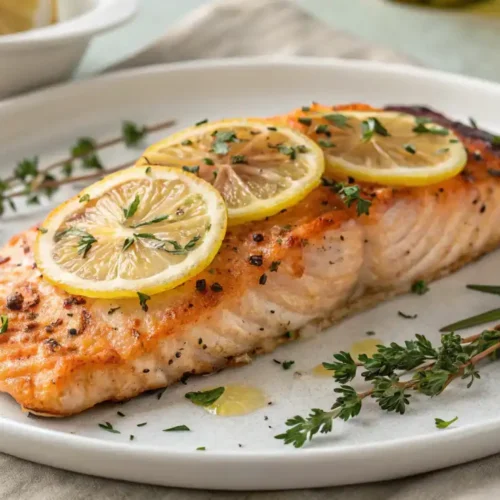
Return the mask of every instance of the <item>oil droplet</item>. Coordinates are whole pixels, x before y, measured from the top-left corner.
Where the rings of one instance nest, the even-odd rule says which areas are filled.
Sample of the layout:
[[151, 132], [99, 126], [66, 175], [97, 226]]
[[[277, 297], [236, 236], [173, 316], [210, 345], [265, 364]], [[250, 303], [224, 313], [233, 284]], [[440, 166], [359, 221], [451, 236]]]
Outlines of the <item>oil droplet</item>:
[[332, 370], [328, 370], [324, 368], [322, 363], [320, 363], [312, 369], [312, 374], [317, 377], [329, 378], [333, 377], [334, 373]]
[[359, 354], [365, 354], [371, 356], [377, 352], [377, 347], [375, 346], [382, 344], [382, 340], [375, 338], [369, 338], [355, 343], [353, 343], [350, 350], [350, 353], [354, 360], [357, 361]]
[[259, 389], [254, 387], [243, 385], [227, 385], [224, 392], [216, 402], [211, 405], [205, 407], [205, 410], [212, 414], [222, 416], [239, 416], [248, 414], [267, 406], [267, 399], [264, 393]]

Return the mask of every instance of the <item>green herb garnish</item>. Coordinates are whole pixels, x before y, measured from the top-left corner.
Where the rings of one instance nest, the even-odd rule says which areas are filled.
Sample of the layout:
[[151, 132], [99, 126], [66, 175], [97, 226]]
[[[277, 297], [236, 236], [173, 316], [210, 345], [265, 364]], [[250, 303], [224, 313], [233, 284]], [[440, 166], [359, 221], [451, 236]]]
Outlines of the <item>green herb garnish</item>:
[[8, 316], [4, 315], [0, 315], [0, 334], [3, 334], [7, 332], [9, 324], [9, 320]]
[[111, 433], [120, 434], [120, 431], [114, 429], [112, 424], [108, 422], [104, 422], [106, 423], [104, 424], [99, 423], [98, 426], [102, 429], [107, 431]]
[[322, 139], [318, 141], [318, 143], [321, 147], [326, 148], [331, 148], [336, 146], [333, 142], [329, 140], [324, 140]]
[[180, 425], [166, 429], [163, 430], [163, 432], [169, 432], [186, 431], [190, 431], [190, 429], [188, 426], [184, 425]]
[[421, 134], [422, 133], [429, 133], [429, 134], [445, 136], [449, 135], [449, 130], [444, 128], [437, 127], [435, 126], [431, 127], [427, 126], [428, 122], [423, 122], [421, 121], [416, 123], [418, 124], [413, 128], [413, 132]]
[[352, 128], [348, 123], [349, 118], [342, 114], [336, 113], [334, 114], [330, 114], [326, 115], [325, 114], [323, 118], [334, 124], [337, 128]]
[[84, 195], [79, 198], [79, 202], [82, 203], [90, 201], [90, 196], [88, 193]]
[[286, 360], [281, 363], [283, 370], [289, 370], [295, 363], [295, 361], [291, 360]]
[[473, 117], [469, 117], [469, 121], [472, 127], [476, 129], [478, 129], [479, 128], [476, 121]]
[[[318, 408], [312, 409], [307, 417], [296, 416], [286, 421], [286, 425], [289, 429], [275, 437], [298, 448], [319, 433], [328, 433], [332, 431], [334, 420], [339, 418], [346, 421], [360, 414], [367, 397], [373, 398], [382, 410], [404, 414], [410, 402], [412, 391], [431, 397], [440, 395], [453, 380], [460, 379], [467, 381], [467, 388], [471, 387], [475, 379], [481, 378], [476, 367], [479, 362], [500, 349], [500, 332], [495, 330], [488, 330], [465, 339], [454, 333], [448, 333], [441, 336], [440, 344], [435, 346], [426, 337], [417, 334], [414, 339], [400, 345], [394, 342], [387, 346], [381, 345], [377, 346], [377, 353], [371, 356], [364, 354], [358, 356], [358, 362], [354, 361], [350, 354], [344, 352], [334, 355], [335, 363], [324, 363], [325, 368], [332, 370], [333, 378], [341, 385], [333, 390], [339, 395], [329, 412]], [[360, 394], [351, 386], [346, 384], [357, 376], [358, 366], [361, 366], [361, 377], [372, 386]], [[412, 372], [409, 378], [402, 378], [407, 372]], [[455, 421], [440, 423], [444, 427]]]
[[295, 160], [296, 158], [296, 151], [293, 147], [285, 145], [280, 144], [277, 148], [280, 153], [284, 155], [289, 156], [291, 160]]
[[122, 251], [126, 251], [135, 241], [135, 239], [131, 237], [127, 237], [129, 238], [126, 238], [123, 244]]
[[213, 160], [211, 158], [207, 157], [206, 156], [203, 160], [206, 165], [208, 165], [213, 166], [215, 164]]
[[435, 424], [436, 428], [440, 429], [444, 429], [448, 427], [459, 419], [457, 415], [456, 417], [448, 421], [438, 418], [435, 418]]
[[80, 239], [78, 243], [77, 250], [78, 255], [81, 255], [83, 259], [84, 258], [86, 257], [91, 248], [93, 244], [97, 242], [97, 241], [91, 234], [87, 233], [85, 233]]
[[229, 152], [229, 148], [228, 143], [233, 142], [238, 142], [237, 136], [234, 131], [217, 131], [214, 135], [215, 138], [212, 147], [212, 151], [217, 154], [224, 155]]
[[148, 312], [148, 308], [147, 301], [148, 301], [152, 298], [148, 295], [140, 292], [137, 292], [138, 297], [141, 308], [144, 312]]
[[471, 285], [466, 285], [467, 288], [473, 290], [491, 294], [500, 295], [500, 286], [479, 285], [475, 285], [473, 284]]
[[122, 124], [122, 136], [123, 140], [127, 147], [132, 147], [138, 145], [147, 133], [147, 126], [140, 127], [133, 122], [129, 121], [124, 121]]
[[169, 218], [169, 215], [162, 215], [164, 216], [159, 216], [147, 221], [133, 225], [129, 226], [132, 228], [137, 228], [154, 224], [165, 221]]
[[195, 126], [200, 126], [204, 124], [208, 123], [208, 119], [204, 119], [200, 121], [195, 123]]
[[440, 329], [440, 332], [449, 332], [456, 331], [479, 325], [490, 322], [500, 320], [500, 307], [499, 309], [495, 309], [473, 316], [467, 318], [445, 326]]
[[312, 119], [310, 118], [303, 117], [299, 117], [298, 120], [298, 122], [304, 125], [309, 126], [312, 124]]
[[234, 164], [243, 164], [247, 163], [247, 157], [244, 155], [235, 155], [231, 157], [231, 163]]
[[411, 154], [415, 154], [416, 152], [416, 150], [414, 146], [410, 144], [406, 144], [405, 143], [404, 148], [407, 152]]
[[364, 214], [369, 215], [369, 211], [372, 201], [361, 197], [361, 190], [359, 186], [355, 185], [347, 185], [324, 178], [322, 178], [323, 185], [330, 187], [333, 191], [339, 195], [348, 208], [354, 203], [356, 203], [356, 207], [357, 215], [359, 216]]
[[188, 399], [193, 403], [200, 406], [208, 406], [216, 402], [222, 395], [225, 391], [225, 387], [219, 387], [214, 389], [205, 391], [193, 392], [186, 393], [185, 396]]
[[382, 136], [391, 136], [387, 130], [381, 123], [378, 119], [374, 117], [370, 117], [362, 122], [361, 128], [362, 134], [362, 139], [365, 143], [371, 140], [374, 134], [378, 134]]
[[199, 166], [182, 166], [182, 170], [193, 174], [198, 175], [200, 168]]
[[418, 295], [423, 295], [429, 291], [429, 287], [428, 287], [426, 282], [422, 280], [417, 280], [411, 287], [411, 292]]
[[140, 203], [140, 199], [139, 195], [136, 195], [133, 201], [128, 208], [124, 208], [123, 211], [126, 220], [130, 218], [136, 213]]
[[407, 314], [401, 311], [398, 311], [398, 315], [403, 318], [408, 319], [416, 319], [418, 316], [418, 314], [414, 314], [414, 315]]

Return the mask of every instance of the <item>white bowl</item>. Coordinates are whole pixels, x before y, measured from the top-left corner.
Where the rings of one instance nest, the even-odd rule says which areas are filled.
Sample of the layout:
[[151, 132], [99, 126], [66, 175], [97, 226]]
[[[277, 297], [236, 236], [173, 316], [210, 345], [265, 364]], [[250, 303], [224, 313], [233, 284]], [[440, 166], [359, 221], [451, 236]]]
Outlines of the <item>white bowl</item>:
[[0, 98], [45, 85], [54, 83], [68, 78], [76, 68], [85, 52], [92, 37], [97, 34], [116, 27], [130, 19], [137, 11], [137, 0], [60, 0], [60, 12], [62, 20], [56, 24], [16, 34], [0, 36], [0, 66], [2, 73], [0, 80]]

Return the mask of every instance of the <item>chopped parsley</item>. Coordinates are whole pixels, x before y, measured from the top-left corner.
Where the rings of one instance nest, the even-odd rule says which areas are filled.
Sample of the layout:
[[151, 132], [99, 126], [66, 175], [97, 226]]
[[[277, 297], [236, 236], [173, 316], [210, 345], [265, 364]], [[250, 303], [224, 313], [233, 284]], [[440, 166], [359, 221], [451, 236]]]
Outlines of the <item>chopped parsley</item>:
[[440, 429], [444, 429], [448, 427], [459, 419], [457, 415], [456, 417], [448, 421], [438, 418], [435, 418], [435, 424], [436, 428]]
[[322, 139], [318, 141], [318, 143], [319, 145], [324, 148], [331, 148], [337, 146], [330, 140], [324, 140]]
[[235, 155], [231, 157], [231, 163], [234, 164], [243, 164], [247, 163], [247, 157], [244, 155]]
[[137, 427], [142, 427], [147, 425], [147, 422], [142, 422], [144, 423], [137, 424]]
[[404, 148], [407, 152], [411, 154], [415, 154], [416, 152], [416, 150], [414, 146], [410, 144], [406, 144], [405, 143]]
[[293, 147], [281, 144], [277, 146], [278, 151], [282, 154], [290, 157], [291, 161], [296, 159], [296, 151]]
[[398, 315], [403, 318], [408, 319], [416, 319], [418, 316], [418, 314], [414, 314], [414, 315], [407, 314], [401, 311], [398, 311]]
[[375, 133], [382, 136], [390, 136], [390, 134], [387, 130], [378, 119], [374, 117], [370, 117], [362, 122], [361, 128], [362, 134], [362, 141], [366, 142], [370, 141], [373, 137]]
[[79, 198], [79, 202], [82, 203], [90, 201], [90, 196], [88, 193], [84, 195]]
[[269, 269], [270, 272], [277, 272], [279, 267], [281, 263], [281, 261], [273, 261], [270, 266]]
[[140, 199], [139, 195], [136, 195], [133, 201], [128, 208], [124, 208], [123, 211], [126, 220], [130, 218], [136, 213], [140, 203]]
[[445, 136], [449, 135], [449, 130], [445, 128], [433, 126], [432, 127], [428, 127], [429, 121], [425, 121], [416, 119], [416, 126], [412, 130], [416, 133], [422, 134], [423, 133], [429, 133], [429, 134]]
[[423, 295], [429, 291], [429, 287], [428, 287], [426, 282], [422, 280], [417, 280], [411, 287], [411, 292], [418, 295]]
[[196, 448], [196, 451], [206, 451], [206, 447], [202, 446], [204, 447], [200, 447]]
[[124, 121], [122, 125], [122, 137], [127, 147], [132, 147], [137, 145], [144, 137], [147, 132], [146, 126], [140, 127], [133, 122], [129, 121]]
[[193, 174], [196, 175], [198, 175], [200, 168], [199, 166], [182, 166], [182, 170]]
[[206, 165], [214, 166], [212, 165], [214, 165], [214, 161], [210, 158], [209, 157], [205, 157], [203, 160]]
[[295, 363], [295, 361], [291, 360], [286, 360], [288, 361], [283, 361], [281, 364], [283, 370], [289, 370]]
[[3, 334], [7, 332], [9, 324], [9, 320], [8, 316], [4, 315], [0, 315], [0, 334]]
[[105, 430], [111, 433], [120, 434], [120, 431], [114, 429], [112, 424], [108, 422], [103, 423], [105, 424], [99, 423], [98, 425], [101, 429]]
[[336, 193], [337, 193], [344, 202], [348, 208], [354, 203], [356, 203], [356, 207], [357, 215], [359, 216], [364, 214], [369, 215], [369, 211], [372, 201], [361, 197], [361, 189], [355, 185], [346, 186], [345, 184], [323, 178], [322, 181], [324, 185], [329, 187]]
[[184, 425], [179, 425], [166, 429], [164, 429], [163, 432], [171, 432], [186, 431], [190, 431], [190, 429], [188, 426]]
[[238, 142], [237, 136], [234, 131], [217, 131], [214, 135], [215, 138], [212, 147], [212, 151], [217, 154], [224, 155], [229, 152], [229, 148], [228, 143], [233, 142]]
[[195, 404], [199, 406], [208, 406], [214, 403], [222, 396], [225, 391], [225, 387], [219, 387], [214, 389], [205, 391], [191, 392], [185, 394], [185, 397]]
[[147, 221], [133, 225], [129, 226], [132, 228], [137, 228], [154, 224], [167, 220], [169, 217], [169, 215], [162, 215], [164, 216], [159, 216]]
[[122, 249], [122, 251], [126, 251], [135, 241], [135, 239], [131, 237], [129, 237], [125, 239]]
[[324, 124], [321, 124], [317, 126], [315, 130], [316, 134], [324, 134], [328, 135], [330, 134], [328, 125]]
[[110, 315], [114, 314], [117, 310], [121, 309], [121, 307], [117, 306], [119, 307], [113, 307], [109, 309], [107, 314]]
[[349, 119], [349, 118], [342, 114], [336, 113], [334, 114], [329, 114], [324, 116], [323, 118], [327, 120], [339, 128], [347, 128], [345, 127], [353, 128], [347, 123]]
[[299, 117], [298, 120], [298, 122], [304, 125], [309, 126], [312, 124], [312, 119], [310, 118], [303, 117]]
[[144, 312], [148, 312], [149, 307], [148, 309], [147, 301], [151, 299], [152, 298], [148, 295], [140, 292], [137, 292], [138, 297], [141, 308]]
[[208, 119], [205, 119], [200, 121], [196, 123], [195, 122], [195, 126], [200, 126], [207, 123], [208, 121]]
[[188, 146], [188, 145], [192, 145], [192, 141], [188, 139], [184, 140], [181, 143], [181, 145]]

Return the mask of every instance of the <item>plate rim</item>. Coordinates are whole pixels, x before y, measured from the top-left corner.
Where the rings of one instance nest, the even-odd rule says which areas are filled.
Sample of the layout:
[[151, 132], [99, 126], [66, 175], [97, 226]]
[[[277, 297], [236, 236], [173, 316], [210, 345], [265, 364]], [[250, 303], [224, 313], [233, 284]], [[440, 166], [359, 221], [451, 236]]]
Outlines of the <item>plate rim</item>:
[[[240, 466], [244, 464], [256, 466], [278, 461], [280, 467], [302, 463], [306, 460], [319, 463], [325, 463], [348, 459], [352, 460], [361, 454], [373, 460], [380, 460], [388, 455], [401, 453], [402, 448], [407, 449], [411, 447], [413, 454], [433, 446], [449, 446], [473, 439], [490, 438], [490, 442], [496, 442], [491, 433], [500, 429], [500, 419], [493, 419], [449, 429], [433, 434], [431, 439], [428, 435], [404, 438], [392, 441], [374, 442], [357, 446], [339, 444], [324, 448], [315, 447], [293, 450], [289, 447], [278, 450], [255, 450], [213, 451], [209, 450], [205, 453], [181, 450], [169, 447], [163, 448], [146, 445], [136, 442], [132, 445], [127, 442], [120, 443], [96, 438], [79, 436], [60, 431], [42, 428], [0, 417], [0, 432], [9, 439], [40, 444], [49, 448], [64, 447], [75, 454], [99, 451], [105, 459], [120, 456], [127, 459], [163, 462], [174, 461], [195, 463], [201, 467]], [[22, 109], [62, 93], [84, 91], [95, 86], [119, 84], [120, 81], [193, 69], [202, 70], [217, 67], [257, 67], [261, 66], [304, 67], [327, 67], [349, 68], [424, 78], [449, 84], [470, 86], [500, 95], [500, 84], [482, 79], [402, 64], [357, 60], [346, 60], [335, 58], [283, 56], [262, 56], [190, 61], [153, 65], [119, 71], [80, 81], [56, 85], [46, 89], [11, 98], [0, 102], [0, 113], [15, 112], [17, 108]], [[462, 463], [486, 454], [464, 458], [458, 455], [447, 461], [448, 465]], [[369, 477], [365, 480], [388, 479], [390, 474], [384, 473], [375, 478]], [[104, 472], [95, 471], [91, 473], [108, 477], [117, 477]], [[294, 484], [278, 486], [281, 490], [298, 487]], [[24, 458], [22, 453], [10, 450], [6, 452]], [[58, 467], [74, 470], [71, 466], [58, 463]], [[268, 489], [269, 485], [255, 486], [251, 489]], [[323, 483], [316, 486], [324, 486], [331, 483]], [[400, 472], [391, 477], [400, 477]], [[419, 473], [427, 469], [420, 467]], [[191, 487], [205, 487], [196, 484]]]

